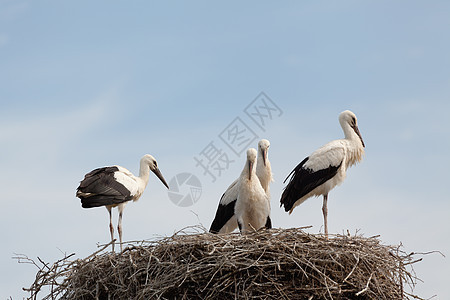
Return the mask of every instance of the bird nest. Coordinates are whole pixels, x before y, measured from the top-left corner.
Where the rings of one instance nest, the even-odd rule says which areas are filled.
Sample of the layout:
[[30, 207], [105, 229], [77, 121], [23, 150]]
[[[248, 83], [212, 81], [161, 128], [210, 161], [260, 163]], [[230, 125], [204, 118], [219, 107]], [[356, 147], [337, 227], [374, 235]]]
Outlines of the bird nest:
[[398, 246], [383, 245], [377, 237], [366, 238], [361, 236], [334, 235], [327, 239], [321, 235], [307, 233], [300, 229], [275, 229], [258, 231], [245, 235], [237, 234], [211, 234], [198, 227], [190, 227], [172, 236], [153, 241], [131, 242], [121, 254], [114, 254], [105, 250], [108, 245], [84, 259], [71, 260], [72, 254], [52, 264], [48, 264], [39, 259], [41, 266], [32, 285], [28, 290], [33, 300], [46, 289], [49, 294], [38, 298], [47, 299], [227, 299], [233, 298], [248, 299], [422, 299], [411, 294], [417, 279], [411, 265], [422, 259], [414, 259], [414, 254], [407, 254]]

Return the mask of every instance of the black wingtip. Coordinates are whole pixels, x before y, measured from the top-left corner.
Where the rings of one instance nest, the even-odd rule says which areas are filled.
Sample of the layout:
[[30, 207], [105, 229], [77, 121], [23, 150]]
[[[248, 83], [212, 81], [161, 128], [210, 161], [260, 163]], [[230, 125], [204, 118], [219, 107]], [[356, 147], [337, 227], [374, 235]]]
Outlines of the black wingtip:
[[284, 208], [285, 212], [286, 212], [290, 211], [293, 205], [293, 204], [296, 200], [296, 198], [293, 202], [291, 199], [292, 195], [291, 189], [293, 188], [292, 186], [292, 182], [289, 182], [287, 186], [285, 187], [280, 199], [280, 208], [284, 206]]
[[270, 216], [268, 216], [266, 222], [265, 227], [266, 229], [270, 229], [272, 228], [272, 224]]
[[81, 198], [82, 207], [85, 208], [92, 208], [105, 206], [110, 205], [116, 205], [131, 200], [131, 198], [127, 198], [123, 197], [119, 198], [113, 198], [100, 195], [96, 196], [93, 196], [84, 198]]
[[215, 217], [211, 225], [210, 230], [211, 233], [219, 233], [220, 231], [234, 215], [234, 211], [235, 205], [237, 200], [234, 200], [229, 203], [225, 205], [219, 204]]
[[284, 208], [285, 212], [289, 212], [291, 210], [292, 206], [286, 204], [286, 202], [284, 202], [280, 204], [280, 208], [284, 206]]

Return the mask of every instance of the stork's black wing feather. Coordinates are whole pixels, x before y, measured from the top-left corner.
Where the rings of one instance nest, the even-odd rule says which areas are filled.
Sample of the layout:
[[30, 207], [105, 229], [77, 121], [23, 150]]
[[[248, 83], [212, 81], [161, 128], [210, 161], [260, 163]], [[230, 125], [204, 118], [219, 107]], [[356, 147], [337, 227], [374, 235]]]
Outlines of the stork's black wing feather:
[[[211, 233], [219, 233], [219, 232], [222, 228], [233, 216], [235, 212], [235, 206], [237, 199], [232, 201], [225, 205], [221, 204], [220, 200], [219, 205], [214, 219], [211, 225], [210, 230]], [[224, 193], [221, 198], [222, 201], [223, 196], [224, 198], [225, 193]]]
[[94, 170], [85, 175], [85, 178], [81, 181], [79, 186], [77, 189], [77, 197], [81, 198], [82, 208], [88, 208], [118, 204], [131, 200], [132, 198], [128, 189], [114, 178], [114, 173], [120, 170], [116, 167], [102, 167]]
[[284, 206], [285, 211], [291, 210], [293, 206], [296, 201], [310, 192], [314, 189], [327, 181], [336, 175], [338, 170], [342, 163], [342, 162], [337, 166], [331, 166], [331, 165], [327, 168], [316, 171], [315, 172], [310, 169], [304, 167], [304, 164], [308, 161], [309, 157], [306, 157], [303, 161], [298, 164], [285, 180], [285, 181], [290, 177], [289, 183], [287, 185], [284, 190], [280, 200], [280, 206]]
[[266, 221], [265, 228], [267, 229], [271, 229], [272, 227], [272, 223], [270, 217], [271, 216], [268, 216]]

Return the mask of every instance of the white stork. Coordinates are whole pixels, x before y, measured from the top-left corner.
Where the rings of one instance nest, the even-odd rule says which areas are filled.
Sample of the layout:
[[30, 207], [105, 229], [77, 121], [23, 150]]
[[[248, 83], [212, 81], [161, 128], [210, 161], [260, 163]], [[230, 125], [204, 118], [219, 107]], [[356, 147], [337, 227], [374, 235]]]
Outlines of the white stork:
[[261, 183], [256, 174], [256, 165], [257, 151], [253, 148], [247, 149], [247, 159], [243, 170], [238, 180], [238, 195], [235, 207], [235, 213], [240, 231], [242, 233], [246, 233], [253, 229], [259, 229], [263, 227], [271, 228], [270, 207], [269, 198], [262, 186]]
[[288, 175], [284, 182], [290, 177], [289, 182], [284, 190], [280, 201], [286, 212], [292, 213], [293, 209], [312, 196], [318, 196], [323, 195], [323, 204], [322, 209], [324, 220], [325, 235], [328, 236], [328, 227], [327, 218], [328, 212], [327, 205], [328, 193], [337, 185], [342, 183], [346, 176], [346, 170], [351, 166], [362, 160], [365, 146], [357, 125], [357, 119], [353, 112], [346, 110], [339, 115], [339, 121], [346, 138], [332, 141], [315, 151], [296, 166], [292, 172]]
[[271, 170], [271, 166], [270, 162], [268, 158], [268, 150], [270, 146], [270, 142], [266, 139], [261, 139], [258, 144], [258, 155], [256, 169], [256, 174], [260, 181], [262, 186], [266, 193], [270, 197], [270, 184], [273, 180], [273, 175]]
[[[140, 198], [149, 181], [150, 170], [158, 177], [167, 188], [169, 187], [159, 169], [156, 161], [151, 155], [147, 154], [142, 157], [140, 161], [140, 169], [138, 177], [134, 176], [130, 171], [123, 167], [119, 166], [114, 166], [99, 168], [87, 173], [77, 189], [76, 196], [81, 199], [82, 207], [89, 208], [105, 206], [108, 211], [110, 219], [109, 227], [111, 236], [111, 242], [114, 238], [114, 229], [112, 223], [112, 208], [117, 207], [119, 212], [118, 229], [121, 252], [122, 250], [122, 217], [124, 208], [127, 202], [131, 200], [136, 201]], [[112, 243], [112, 250], [114, 253], [114, 243]]]
[[[238, 226], [237, 220], [235, 214], [235, 206], [238, 195], [238, 184], [237, 186], [238, 179], [236, 179], [228, 188], [221, 197], [218, 208], [210, 229], [210, 232], [215, 233], [228, 233], [234, 231]], [[270, 208], [270, 183], [273, 179], [270, 162], [268, 158], [268, 151], [270, 144], [269, 140], [263, 139], [258, 142], [258, 155], [256, 167], [256, 174], [260, 181], [263, 188], [268, 196], [269, 206]]]

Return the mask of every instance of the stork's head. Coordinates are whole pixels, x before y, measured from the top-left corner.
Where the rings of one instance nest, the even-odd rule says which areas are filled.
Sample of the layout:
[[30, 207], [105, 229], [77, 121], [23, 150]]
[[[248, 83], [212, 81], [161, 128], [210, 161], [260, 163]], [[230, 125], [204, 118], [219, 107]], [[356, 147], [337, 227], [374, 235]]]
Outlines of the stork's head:
[[266, 163], [268, 154], [268, 150], [270, 146], [270, 142], [266, 139], [263, 139], [259, 141], [258, 146], [258, 157], [260, 154], [263, 160], [264, 166], [266, 166]]
[[255, 165], [257, 154], [257, 153], [256, 149], [252, 148], [249, 148], [247, 151], [247, 159], [248, 175], [248, 179], [251, 180], [252, 173], [255, 173]]
[[347, 134], [346, 128], [351, 128], [351, 129], [356, 135], [360, 140], [363, 147], [365, 147], [365, 145], [361, 135], [357, 124], [357, 120], [356, 115], [352, 112], [348, 110], [341, 112], [339, 116], [339, 121], [341, 125], [341, 126], [344, 130], [345, 134]]
[[150, 169], [161, 181], [168, 189], [169, 187], [164, 178], [158, 167], [156, 159], [151, 155], [147, 154], [142, 157], [141, 162], [147, 164]]

